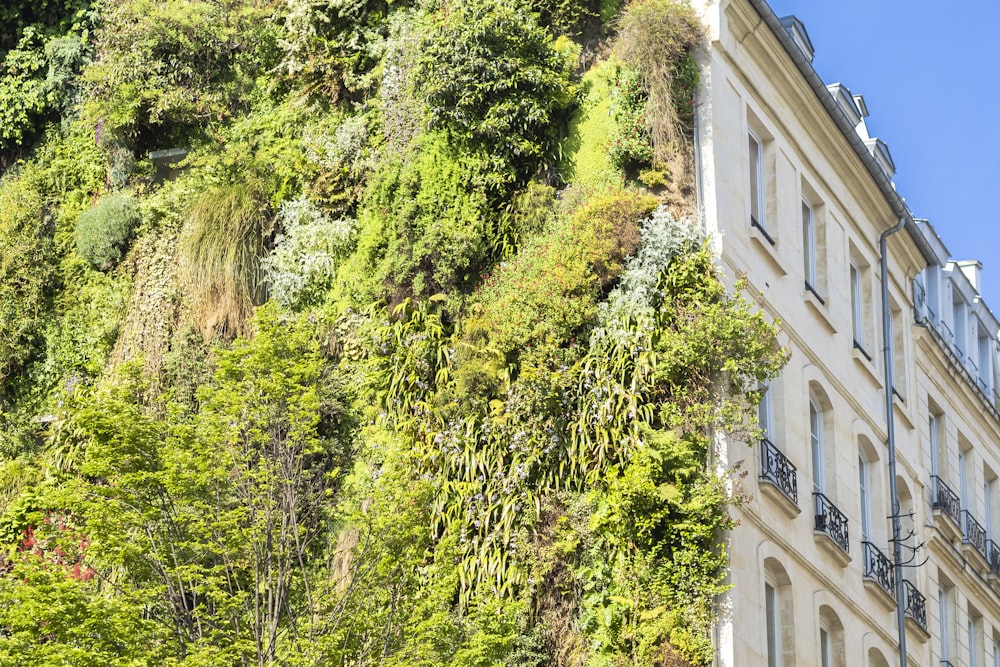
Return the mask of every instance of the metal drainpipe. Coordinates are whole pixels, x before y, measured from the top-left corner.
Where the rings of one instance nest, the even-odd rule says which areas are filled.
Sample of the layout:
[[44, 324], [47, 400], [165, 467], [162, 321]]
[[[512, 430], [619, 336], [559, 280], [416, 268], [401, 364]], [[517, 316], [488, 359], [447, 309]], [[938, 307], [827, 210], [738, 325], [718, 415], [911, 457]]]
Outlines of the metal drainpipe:
[[897, 627], [899, 638], [900, 667], [907, 667], [907, 660], [905, 626], [905, 593], [902, 574], [902, 557], [900, 505], [896, 477], [896, 464], [893, 403], [894, 373], [893, 348], [891, 337], [891, 315], [889, 306], [887, 240], [889, 236], [903, 229], [906, 219], [902, 217], [896, 225], [882, 233], [879, 241], [881, 284], [883, 348], [885, 371], [885, 402], [887, 419], [888, 461], [890, 480], [890, 491], [892, 506], [892, 537], [895, 580]]

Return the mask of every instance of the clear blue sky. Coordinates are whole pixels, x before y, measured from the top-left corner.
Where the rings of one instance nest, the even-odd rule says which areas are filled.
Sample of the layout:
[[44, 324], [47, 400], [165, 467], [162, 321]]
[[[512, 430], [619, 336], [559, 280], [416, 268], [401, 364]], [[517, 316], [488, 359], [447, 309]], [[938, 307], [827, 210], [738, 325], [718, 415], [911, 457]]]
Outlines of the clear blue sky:
[[778, 17], [794, 13], [805, 25], [815, 49], [814, 67], [826, 83], [840, 82], [865, 99], [870, 115], [867, 121], [870, 134], [887, 141], [897, 169], [894, 180], [898, 191], [906, 200], [915, 217], [929, 219], [956, 260], [979, 259], [983, 265], [983, 293], [988, 305], [1000, 318], [1000, 130], [1000, 0], [939, 1], [922, 0], [768, 0]]

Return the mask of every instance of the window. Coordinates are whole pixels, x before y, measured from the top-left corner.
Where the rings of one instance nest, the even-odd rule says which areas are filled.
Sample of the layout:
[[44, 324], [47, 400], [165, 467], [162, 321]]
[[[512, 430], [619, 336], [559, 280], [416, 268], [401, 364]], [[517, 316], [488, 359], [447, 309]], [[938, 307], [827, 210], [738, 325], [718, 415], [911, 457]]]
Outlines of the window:
[[781, 564], [775, 558], [767, 558], [764, 562], [765, 634], [768, 667], [792, 667], [795, 661], [795, 645], [794, 619], [792, 603], [791, 581]]
[[765, 230], [765, 212], [764, 153], [763, 144], [751, 130], [748, 134], [749, 152], [749, 173], [750, 207], [751, 225], [760, 229]]
[[778, 667], [782, 664], [781, 655], [780, 611], [778, 604], [777, 592], [771, 584], [765, 582], [765, 603], [768, 667]]
[[929, 416], [928, 420], [929, 428], [929, 435], [928, 439], [929, 445], [929, 452], [932, 475], [940, 477], [940, 460], [941, 453], [939, 448], [939, 444], [941, 421], [933, 406], [929, 406]]
[[822, 409], [817, 404], [815, 400], [810, 399], [809, 406], [809, 417], [813, 480], [814, 492], [823, 493], [825, 489], [825, 456], [823, 439], [824, 431], [824, 422]]
[[845, 667], [845, 650], [842, 624], [834, 611], [829, 606], [823, 605], [820, 609], [819, 645], [820, 655], [819, 664], [823, 667]]
[[994, 638], [993, 645], [993, 667], [1000, 667], [1000, 641]]
[[774, 432], [774, 416], [773, 393], [772, 385], [768, 382], [759, 386], [762, 393], [758, 409], [758, 424], [762, 431], [764, 438], [774, 443], [775, 439]]
[[906, 374], [907, 362], [905, 351], [903, 312], [893, 301], [890, 305], [890, 340], [892, 341], [893, 361], [892, 389], [900, 399], [905, 401], [907, 378]]
[[862, 287], [862, 276], [860, 268], [852, 261], [850, 265], [850, 282], [852, 317], [852, 325], [854, 345], [863, 351], [865, 344], [864, 310], [864, 303]]
[[807, 200], [802, 199], [802, 219], [803, 241], [804, 266], [805, 288], [815, 293], [818, 287], [816, 267], [816, 233], [813, 207]]
[[872, 515], [871, 504], [872, 506], [871, 493], [871, 478], [870, 465], [863, 455], [859, 455], [859, 475], [862, 541], [871, 541]]
[[967, 510], [970, 509], [968, 487], [968, 467], [971, 457], [971, 446], [967, 444], [960, 446], [958, 457], [959, 475], [959, 492], [962, 508]]
[[967, 308], [965, 303], [961, 296], [953, 288], [953, 306], [952, 311], [953, 323], [954, 347], [959, 357], [964, 359], [967, 345], [967, 331], [968, 327], [967, 316]]
[[952, 604], [952, 595], [953, 589], [950, 583], [944, 580], [939, 573], [940, 583], [938, 595], [939, 636], [940, 644], [940, 659], [943, 663], [953, 657], [958, 657], [953, 644], [955, 637], [951, 629], [953, 621]]
[[982, 663], [979, 659], [982, 648], [980, 637], [982, 633], [982, 617], [975, 609], [970, 606], [968, 610], [968, 620], [967, 627], [968, 637], [969, 659], [968, 663], [969, 667], [979, 667]]
[[925, 273], [926, 303], [927, 315], [931, 322], [936, 324], [939, 322], [940, 304], [940, 269], [937, 265], [927, 266]]
[[996, 516], [994, 504], [996, 503], [996, 491], [997, 479], [995, 474], [988, 468], [984, 468], [984, 483], [983, 487], [985, 511], [984, 514], [984, 525], [986, 532], [986, 540], [994, 540], [994, 532], [993, 528], [994, 518]]
[[992, 352], [994, 348], [993, 339], [989, 336], [987, 328], [980, 324], [979, 328], [978, 345], [978, 376], [977, 381], [981, 389], [989, 396], [992, 391], [993, 359]]
[[820, 629], [820, 642], [821, 664], [822, 667], [833, 667], [833, 655], [832, 640], [829, 632], [826, 628], [822, 627]]

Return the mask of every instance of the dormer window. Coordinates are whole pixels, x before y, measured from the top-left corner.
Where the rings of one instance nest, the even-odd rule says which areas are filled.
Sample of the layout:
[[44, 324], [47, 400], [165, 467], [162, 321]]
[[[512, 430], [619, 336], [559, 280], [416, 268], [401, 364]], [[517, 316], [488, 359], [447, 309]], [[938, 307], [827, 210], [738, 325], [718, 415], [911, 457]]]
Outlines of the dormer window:
[[814, 49], [804, 25], [795, 15], [790, 15], [779, 19], [781, 23], [797, 48], [810, 63], [813, 61], [814, 53]]

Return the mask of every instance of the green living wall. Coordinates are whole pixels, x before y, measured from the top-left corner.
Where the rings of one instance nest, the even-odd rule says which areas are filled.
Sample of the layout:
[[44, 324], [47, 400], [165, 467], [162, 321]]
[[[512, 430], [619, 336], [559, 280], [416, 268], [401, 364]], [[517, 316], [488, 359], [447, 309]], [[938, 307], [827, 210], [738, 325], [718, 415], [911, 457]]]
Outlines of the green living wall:
[[[586, 1], [442, 0], [62, 0], [15, 7], [0, 35], [0, 642], [0, 665], [446, 665], [461, 666], [708, 665], [716, 599], [725, 589], [730, 471], [717, 469], [713, 449], [721, 437], [752, 437], [757, 390], [785, 361], [774, 329], [734, 287], [726, 289], [694, 213], [691, 129], [701, 24], [681, 0]], [[179, 162], [154, 165], [151, 152], [181, 148]]]

